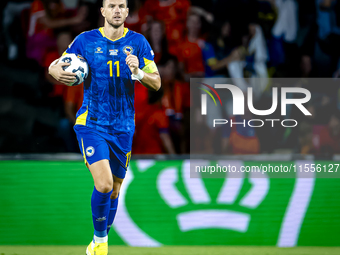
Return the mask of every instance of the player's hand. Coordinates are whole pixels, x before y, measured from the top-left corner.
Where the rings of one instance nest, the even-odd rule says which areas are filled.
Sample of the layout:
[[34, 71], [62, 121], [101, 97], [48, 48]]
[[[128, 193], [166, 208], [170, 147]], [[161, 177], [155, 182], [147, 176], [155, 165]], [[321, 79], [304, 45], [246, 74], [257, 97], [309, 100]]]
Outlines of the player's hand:
[[62, 62], [49, 67], [49, 74], [55, 79], [59, 82], [64, 83], [62, 84], [68, 85], [72, 83], [76, 80], [76, 74], [71, 72], [67, 72], [63, 70], [64, 65], [65, 66], [69, 66], [71, 64]]
[[129, 67], [132, 73], [133, 74], [137, 75], [138, 73], [139, 65], [139, 61], [137, 57], [138, 56], [133, 55], [129, 53], [127, 53], [126, 63]]

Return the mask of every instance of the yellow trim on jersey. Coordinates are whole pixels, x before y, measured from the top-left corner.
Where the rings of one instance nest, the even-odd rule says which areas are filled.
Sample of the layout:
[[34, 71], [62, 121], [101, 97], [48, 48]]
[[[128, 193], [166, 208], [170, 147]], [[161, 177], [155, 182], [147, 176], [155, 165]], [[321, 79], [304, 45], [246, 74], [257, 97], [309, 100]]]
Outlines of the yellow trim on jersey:
[[146, 66], [151, 63], [155, 61], [149, 60], [143, 57], [144, 62], [145, 66]]
[[144, 58], [145, 66], [141, 69], [146, 73], [153, 73], [158, 71], [158, 69], [154, 61], [150, 61], [150, 60]]
[[106, 36], [104, 31], [104, 27], [100, 27], [99, 30], [103, 37], [104, 37], [110, 40], [111, 41], [116, 41], [126, 36], [126, 35], [129, 30], [128, 28], [124, 28], [124, 31], [122, 36], [114, 40], [111, 39]]
[[86, 126], [86, 122], [88, 113], [88, 108], [83, 114], [79, 115], [77, 119], [76, 120], [75, 126], [76, 125], [82, 125]]
[[83, 140], [83, 139], [84, 138], [81, 139], [82, 145], [83, 155], [85, 166], [87, 163], [84, 147]]
[[64, 55], [69, 54], [65, 51], [62, 55], [62, 56], [66, 56]]

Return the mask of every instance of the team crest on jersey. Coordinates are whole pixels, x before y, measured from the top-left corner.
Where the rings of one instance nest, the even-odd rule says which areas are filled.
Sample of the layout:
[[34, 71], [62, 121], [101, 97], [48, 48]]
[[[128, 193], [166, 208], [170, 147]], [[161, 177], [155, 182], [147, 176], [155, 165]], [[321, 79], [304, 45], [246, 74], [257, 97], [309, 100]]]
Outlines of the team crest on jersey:
[[125, 46], [123, 49], [123, 51], [127, 56], [128, 53], [132, 54], [134, 50], [132, 46], [127, 46], [129, 45]]
[[114, 55], [117, 56], [118, 54], [118, 49], [111, 49], [109, 50], [110, 54], [110, 55]]
[[95, 53], [103, 53], [102, 48], [101, 47], [97, 47]]
[[95, 154], [95, 149], [91, 146], [90, 146], [86, 148], [86, 155], [89, 157], [93, 156], [94, 152]]

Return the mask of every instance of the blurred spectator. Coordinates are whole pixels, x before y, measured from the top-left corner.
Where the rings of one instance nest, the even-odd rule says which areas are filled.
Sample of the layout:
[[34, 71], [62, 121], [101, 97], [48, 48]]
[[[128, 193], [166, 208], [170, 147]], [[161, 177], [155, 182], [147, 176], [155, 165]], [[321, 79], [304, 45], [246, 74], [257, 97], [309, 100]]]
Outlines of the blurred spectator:
[[[213, 23], [214, 19], [214, 18], [213, 14], [209, 12], [205, 9], [202, 8], [198, 6], [193, 6], [190, 8], [190, 12], [194, 14], [196, 14], [202, 17], [209, 23]], [[207, 2], [209, 2], [208, 0]]]
[[[269, 109], [272, 102], [271, 92], [267, 90], [268, 76], [281, 77], [299, 77], [298, 81], [288, 84], [306, 88], [312, 93], [312, 100], [306, 106], [313, 116], [307, 118], [295, 107], [288, 105], [286, 117], [297, 119], [300, 128], [266, 127], [257, 130], [237, 124], [225, 131], [209, 128], [210, 118], [229, 118], [232, 98], [222, 98], [226, 103], [223, 108], [205, 117], [197, 113], [197, 130], [208, 135], [201, 141], [193, 141], [198, 152], [210, 152], [214, 149], [207, 143], [220, 144], [217, 152], [221, 152], [220, 134], [224, 132], [223, 149], [231, 153], [258, 153], [260, 149], [266, 152], [272, 152], [279, 148], [287, 148], [306, 153], [314, 153], [318, 155], [337, 153], [336, 143], [338, 136], [335, 131], [339, 119], [336, 114], [330, 119], [331, 110], [340, 107], [339, 86], [322, 86], [308, 77], [340, 77], [340, 0], [191, 0], [129, 0], [130, 12], [125, 24], [131, 30], [144, 33], [155, 53], [155, 60], [162, 78], [163, 96], [157, 94], [157, 103], [149, 104], [149, 91], [139, 84], [135, 85], [136, 133], [137, 151], [146, 153], [144, 144], [150, 141], [155, 147], [155, 153], [171, 152], [184, 153], [189, 151], [189, 111], [192, 101], [188, 82], [190, 78], [203, 77], [231, 77], [230, 83], [239, 86], [244, 92], [249, 86], [253, 87], [255, 109]], [[22, 114], [26, 127], [25, 136], [32, 132], [31, 144], [26, 151], [39, 150], [34, 139], [41, 139], [45, 146], [53, 141], [53, 151], [79, 151], [75, 142], [72, 127], [82, 96], [82, 86], [70, 87], [59, 85], [46, 71], [50, 63], [61, 55], [77, 33], [103, 25], [100, 12], [102, 1], [90, 0], [77, 0], [77, 9], [66, 9], [62, 3], [70, 4], [62, 0], [12, 0], [0, 4], [3, 8], [3, 38], [6, 43], [5, 48], [0, 44], [0, 52], [11, 60], [20, 58], [13, 69], [8, 62], [2, 72], [6, 84], [11, 83], [17, 89], [8, 88], [3, 97], [7, 103], [25, 99], [24, 107], [38, 113], [31, 117], [27, 114]], [[35, 65], [27, 64], [26, 54], [45, 68], [44, 84], [38, 82], [39, 74]], [[27, 82], [12, 78], [15, 72], [26, 74]], [[34, 69], [35, 74], [16, 68], [19, 63], [27, 69]], [[20, 133], [20, 124], [9, 131]], [[282, 116], [277, 112], [270, 117], [278, 119]], [[244, 121], [238, 117], [231, 118], [238, 122]], [[27, 39], [27, 53], [23, 46]], [[4, 119], [14, 114], [9, 111]]]
[[183, 116], [184, 109], [190, 107], [190, 93], [189, 88], [186, 83], [182, 82], [178, 69], [178, 62], [175, 56], [170, 55], [163, 64], [161, 61], [159, 69], [161, 75], [162, 81], [162, 85], [164, 92], [162, 100], [162, 105], [165, 107], [167, 116], [176, 116], [176, 118], [181, 119]]
[[[19, 50], [20, 39], [24, 38], [23, 34], [19, 33], [15, 34], [11, 31], [18, 31], [17, 27], [13, 29], [13, 23], [18, 20], [22, 21], [21, 20], [21, 16], [24, 11], [30, 8], [31, 4], [31, 1], [23, 0], [19, 0], [15, 1], [9, 1], [5, 7], [3, 13], [3, 26], [4, 36], [6, 41], [8, 53], [8, 60], [14, 60], [18, 58]], [[26, 32], [20, 29], [18, 30], [22, 32]]]
[[155, 55], [154, 56], [154, 60], [157, 65], [162, 59], [167, 59], [169, 54], [168, 49], [167, 41], [165, 33], [165, 28], [164, 28], [162, 23], [158, 21], [152, 21], [150, 24], [150, 28], [146, 36]]
[[[249, 30], [248, 34], [243, 37], [243, 41], [244, 47], [240, 47], [234, 50], [232, 54], [236, 57], [234, 57], [235, 60], [229, 63], [228, 67], [229, 73], [235, 84], [244, 91], [246, 91], [248, 86], [252, 86], [254, 89], [254, 96], [257, 101], [262, 94], [262, 93], [268, 84], [268, 75], [266, 63], [268, 59], [266, 43], [262, 33], [262, 29], [259, 25], [252, 23], [248, 25]], [[251, 79], [251, 85], [244, 79], [244, 73], [247, 73], [246, 77], [257, 78], [261, 79]]]
[[68, 87], [63, 84], [56, 81], [52, 76], [48, 74], [48, 68], [49, 66], [54, 60], [59, 58], [67, 48], [70, 43], [71, 43], [72, 39], [70, 33], [66, 32], [62, 33], [60, 33], [58, 37], [56, 42], [57, 46], [53, 48], [51, 48], [47, 51], [45, 53], [43, 61], [43, 65], [45, 74], [45, 79], [51, 84], [53, 84], [53, 89], [49, 96], [54, 97], [58, 96], [63, 97]]
[[145, 24], [147, 20], [146, 17], [146, 13], [147, 15], [145, 8], [142, 3], [141, 0], [130, 0], [128, 4], [129, 6], [129, 14], [126, 20], [124, 25], [131, 30], [132, 30], [139, 33], [144, 33], [143, 29], [142, 28], [143, 24]]
[[318, 131], [319, 132], [314, 133], [313, 138], [314, 150], [317, 155], [328, 156], [332, 156], [333, 154], [340, 153], [340, 115], [339, 111], [334, 111], [336, 112], [333, 112], [327, 125], [328, 126], [320, 127]]
[[272, 35], [272, 29], [277, 19], [278, 14], [277, 9], [275, 2], [275, 0], [258, 0], [257, 2], [253, 3], [255, 9], [256, 7], [257, 11], [257, 19], [259, 24], [262, 28], [263, 32], [265, 38], [269, 39]]
[[184, 70], [185, 78], [186, 81], [189, 81], [190, 77], [203, 77], [205, 72], [203, 60], [202, 49], [205, 43], [203, 39], [200, 39], [200, 33], [201, 25], [200, 16], [193, 14], [188, 17], [187, 24], [187, 35], [184, 40], [180, 45], [177, 52], [177, 57], [181, 65], [182, 70]]
[[[245, 154], [260, 154], [260, 142], [257, 136], [254, 128], [248, 125], [248, 121], [247, 120], [251, 119], [250, 113], [246, 114], [243, 118], [243, 116], [236, 116], [231, 118], [223, 131], [222, 136], [222, 152], [230, 154], [236, 154], [234, 155]], [[231, 122], [236, 123], [236, 122], [239, 124], [230, 124]]]
[[63, 110], [62, 111], [57, 134], [63, 140], [66, 151], [71, 152], [79, 152], [75, 134], [73, 130], [73, 126], [75, 123], [75, 117], [77, 112], [81, 106], [83, 98], [83, 84], [77, 86], [73, 86], [69, 87], [56, 81], [53, 77], [48, 74], [48, 67], [54, 60], [59, 58], [67, 48], [69, 44], [72, 40], [70, 33], [66, 32], [61, 32], [57, 39], [57, 47], [53, 48], [46, 52], [43, 65], [45, 69], [45, 78], [53, 87], [51, 91], [48, 95], [48, 97], [53, 99], [60, 98], [60, 106]]
[[309, 154], [313, 153], [314, 148], [313, 143], [313, 126], [308, 122], [301, 122], [299, 128], [299, 141], [300, 149], [299, 153], [304, 154]]
[[230, 22], [226, 21], [222, 25], [218, 34], [215, 38], [209, 39], [213, 47], [215, 56], [215, 62], [210, 65], [211, 69], [215, 71], [214, 76], [225, 76], [229, 77], [227, 68], [228, 64], [236, 58], [235, 55], [237, 53], [231, 54], [235, 48], [241, 44], [241, 42], [238, 43], [237, 37], [232, 33], [232, 28]]
[[56, 38], [58, 35], [58, 31], [55, 29], [59, 29], [67, 27], [81, 24], [84, 20], [87, 14], [87, 10], [83, 8], [79, 10], [78, 14], [73, 17], [67, 17], [67, 13], [65, 9], [61, 0], [36, 0], [32, 3], [29, 21], [29, 26], [27, 42], [27, 47], [26, 51], [27, 57], [36, 60], [41, 66], [43, 62], [44, 55], [49, 48], [56, 47]]
[[273, 28], [272, 33], [274, 37], [279, 38], [283, 38], [284, 41], [287, 42], [291, 43], [295, 42], [297, 34], [298, 27], [297, 4], [294, 0], [275, 0], [275, 4], [278, 12], [278, 17]]
[[149, 15], [155, 20], [159, 20], [164, 22], [166, 29], [166, 36], [168, 41], [170, 52], [172, 52], [172, 47], [176, 47], [180, 42], [184, 33], [186, 24], [187, 14], [189, 10], [190, 6], [190, 2], [187, 0], [147, 0], [145, 3], [145, 10], [147, 11], [147, 15]]
[[340, 1], [336, 0], [317, 0], [317, 23], [319, 28], [318, 31], [318, 42], [322, 51], [330, 56], [330, 60], [329, 58], [328, 68], [332, 70], [329, 71], [325, 70], [324, 69], [325, 75], [330, 76], [338, 66], [340, 54], [339, 43], [340, 45], [340, 19], [339, 15], [340, 5]]
[[181, 81], [181, 77], [178, 68], [178, 62], [175, 56], [170, 55], [164, 64], [162, 61], [159, 66], [159, 69], [162, 80], [162, 87], [164, 91], [164, 94], [162, 98], [162, 104], [165, 109], [165, 113], [169, 118], [170, 124], [170, 134], [177, 152], [185, 153], [186, 143], [188, 140], [188, 136], [185, 137], [185, 131], [190, 128], [186, 126], [188, 123], [183, 121], [183, 117], [188, 118], [187, 113], [189, 112], [190, 102], [190, 90], [189, 85], [185, 82]]
[[[161, 154], [163, 153], [174, 154], [175, 152], [169, 133], [169, 120], [165, 113], [165, 111], [161, 104], [162, 90], [157, 92], [149, 91], [149, 104], [145, 105], [144, 109], [138, 109], [138, 107], [135, 103], [136, 112], [136, 116], [135, 120], [136, 126], [133, 147], [132, 152], [135, 154]], [[136, 86], [142, 86], [140, 83]]]

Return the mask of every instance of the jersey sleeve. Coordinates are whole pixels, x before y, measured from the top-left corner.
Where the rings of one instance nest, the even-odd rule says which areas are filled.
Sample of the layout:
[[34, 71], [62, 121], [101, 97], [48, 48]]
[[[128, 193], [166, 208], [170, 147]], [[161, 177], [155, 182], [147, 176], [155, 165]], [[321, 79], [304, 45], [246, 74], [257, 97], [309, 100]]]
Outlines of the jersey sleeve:
[[140, 48], [138, 56], [137, 55], [139, 62], [139, 68], [143, 70], [144, 72], [149, 73], [157, 72], [158, 70], [156, 65], [154, 61], [154, 53], [150, 45], [143, 35], [142, 38], [140, 42]]
[[71, 53], [75, 54], [79, 54], [83, 56], [84, 56], [83, 51], [82, 43], [83, 39], [82, 39], [83, 37], [81, 33], [80, 35], [78, 35], [68, 47], [68, 48], [63, 54], [63, 55], [67, 54], [71, 54]]

